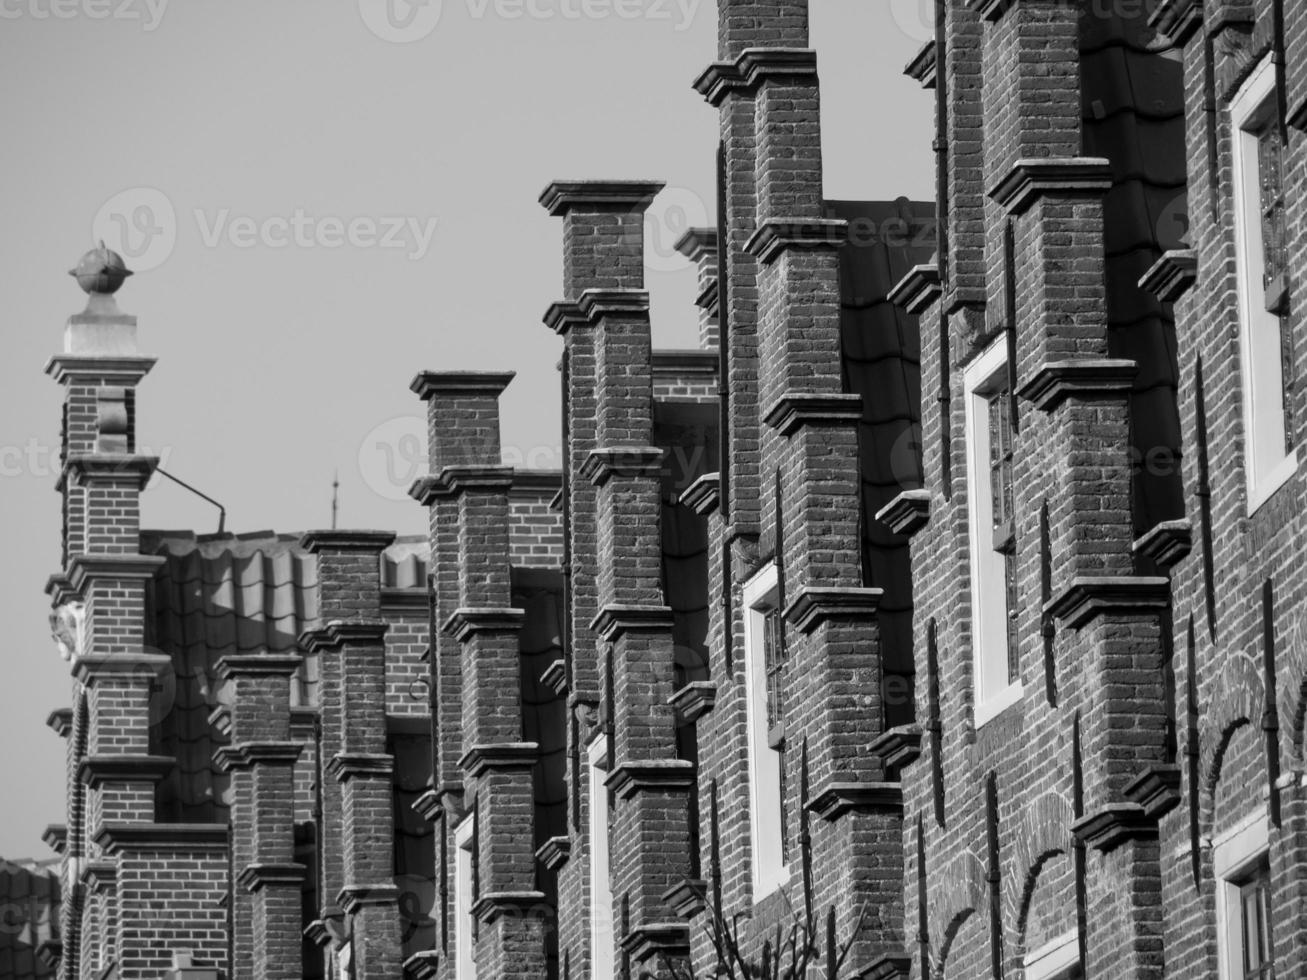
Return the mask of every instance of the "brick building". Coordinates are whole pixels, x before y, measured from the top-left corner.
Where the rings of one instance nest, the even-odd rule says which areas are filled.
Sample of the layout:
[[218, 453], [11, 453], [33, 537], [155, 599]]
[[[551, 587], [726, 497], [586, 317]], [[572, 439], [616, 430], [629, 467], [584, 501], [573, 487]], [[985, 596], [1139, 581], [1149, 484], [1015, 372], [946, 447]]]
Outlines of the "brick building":
[[865, 978], [1288, 977], [1307, 975], [1307, 813], [1299, 450], [1307, 406], [1287, 256], [1301, 237], [1295, 148], [1307, 123], [1307, 13], [1284, 1], [939, 0], [936, 38], [907, 68], [936, 95], [938, 200], [828, 201], [822, 195], [818, 78], [804, 0], [719, 0], [719, 55], [693, 86], [720, 115], [717, 228], [692, 229], [677, 245], [699, 270], [700, 348], [655, 350], [644, 278], [643, 215], [662, 185], [628, 181], [556, 181], [539, 200], [562, 223], [563, 293], [543, 318], [560, 339], [562, 472], [521, 472], [501, 464], [499, 398], [512, 374], [426, 371], [411, 386], [428, 410], [430, 472], [411, 491], [431, 520], [423, 541], [372, 531], [206, 536], [140, 531], [138, 493], [158, 462], [135, 454], [136, 387], [153, 365], [112, 297], [126, 274], [112, 253], [92, 252], [77, 271], [90, 298], [48, 370], [65, 389], [64, 568], [49, 581], [56, 637], [73, 667], [72, 705], [50, 717], [68, 743], [68, 818], [46, 835], [62, 858], [60, 928], [41, 950], [62, 977], [621, 978], [760, 974], [755, 965], [808, 959], [814, 975]]

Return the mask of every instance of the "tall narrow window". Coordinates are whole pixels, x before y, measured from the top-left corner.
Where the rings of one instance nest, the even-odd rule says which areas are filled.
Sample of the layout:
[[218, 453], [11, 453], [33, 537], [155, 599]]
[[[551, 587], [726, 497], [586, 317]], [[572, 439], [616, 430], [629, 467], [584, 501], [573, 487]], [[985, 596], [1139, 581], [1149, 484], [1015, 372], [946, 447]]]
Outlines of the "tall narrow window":
[[1251, 75], [1231, 104], [1234, 145], [1233, 173], [1240, 316], [1240, 357], [1243, 403], [1245, 466], [1250, 514], [1295, 472], [1298, 458], [1292, 448], [1289, 384], [1291, 369], [1290, 333], [1285, 316], [1288, 304], [1287, 251], [1284, 179], [1284, 147], [1278, 122], [1274, 67], [1269, 58]]
[[1270, 980], [1275, 976], [1270, 898], [1270, 878], [1268, 854], [1269, 822], [1265, 809], [1260, 808], [1239, 825], [1213, 839], [1213, 869], [1218, 882], [1217, 903], [1219, 922], [1218, 939], [1221, 980]]
[[456, 954], [455, 974], [456, 980], [476, 980], [475, 947], [475, 933], [473, 917], [474, 891], [473, 869], [476, 813], [470, 813], [455, 830], [456, 865], [455, 870], [455, 932]]
[[613, 899], [610, 875], [609, 811], [609, 790], [606, 783], [609, 769], [606, 737], [595, 738], [588, 748], [589, 794], [589, 835], [591, 846], [590, 874], [591, 882], [591, 938], [592, 962], [591, 977], [595, 980], [613, 980], [616, 975]]
[[747, 612], [745, 641], [746, 657], [747, 714], [750, 785], [753, 888], [755, 902], [779, 889], [789, 878], [784, 768], [785, 762], [784, 686], [786, 679], [784, 623], [779, 604], [779, 578], [774, 564], [760, 572], [744, 587], [744, 601]]
[[1016, 520], [1013, 475], [1013, 435], [1008, 352], [1005, 340], [999, 339], [968, 367], [965, 372], [972, 621], [972, 637], [976, 724], [980, 726], [1020, 698], [1017, 634]]

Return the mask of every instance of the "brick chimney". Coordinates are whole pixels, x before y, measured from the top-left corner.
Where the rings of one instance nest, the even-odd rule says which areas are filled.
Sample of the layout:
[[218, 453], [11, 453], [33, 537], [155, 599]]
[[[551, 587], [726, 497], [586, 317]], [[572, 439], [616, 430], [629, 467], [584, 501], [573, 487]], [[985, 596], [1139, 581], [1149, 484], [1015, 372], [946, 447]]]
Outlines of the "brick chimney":
[[303, 649], [321, 654], [323, 828], [322, 833], [322, 893], [327, 903], [314, 934], [320, 942], [333, 942], [339, 950], [347, 945], [354, 975], [359, 980], [398, 976], [401, 962], [400, 919], [393, 867], [393, 758], [386, 750], [386, 623], [381, 614], [381, 555], [394, 539], [393, 533], [373, 531], [316, 531], [304, 536], [301, 546], [318, 556], [322, 628], [308, 632], [300, 639]]
[[[129, 274], [120, 257], [102, 246], [87, 253], [72, 273], [89, 297], [86, 310], [67, 321], [63, 351], [51, 358], [46, 370], [65, 390], [61, 477], [57, 485], [63, 496], [63, 570], [49, 580], [54, 633], [75, 677], [69, 760], [68, 825], [61, 924], [65, 943], [59, 970], [62, 976], [101, 974], [114, 967], [121, 976], [165, 968], [170, 950], [183, 944], [201, 963], [217, 966], [226, 962], [225, 914], [219, 902], [227, 887], [226, 827], [217, 825], [167, 825], [156, 823], [154, 786], [172, 770], [174, 759], [153, 754], [150, 727], [151, 697], [171, 661], [145, 647], [145, 591], [162, 559], [139, 554], [139, 495], [159, 461], [136, 453], [135, 390], [156, 361], [137, 352], [137, 319], [119, 310], [114, 295]], [[87, 909], [114, 910], [113, 915], [83, 913]], [[136, 883], [148, 877], [150, 888], [144, 893]], [[190, 902], [168, 901], [184, 894]]]

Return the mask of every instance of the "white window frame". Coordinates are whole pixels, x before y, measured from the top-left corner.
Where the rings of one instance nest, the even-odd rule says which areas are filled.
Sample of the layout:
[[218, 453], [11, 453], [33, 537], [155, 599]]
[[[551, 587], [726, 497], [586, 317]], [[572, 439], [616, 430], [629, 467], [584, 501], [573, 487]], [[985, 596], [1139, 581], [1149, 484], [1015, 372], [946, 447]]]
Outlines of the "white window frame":
[[1008, 614], [1005, 558], [992, 547], [993, 503], [989, 472], [990, 441], [988, 411], [989, 397], [979, 392], [999, 373], [1008, 369], [1007, 337], [1003, 335], [965, 368], [964, 377], [970, 555], [971, 636], [973, 663], [974, 723], [977, 729], [1022, 699], [1021, 681], [1008, 682]]
[[455, 899], [454, 903], [455, 921], [455, 980], [476, 980], [475, 946], [473, 922], [473, 854], [476, 814], [472, 812], [466, 815], [454, 831], [455, 855]]
[[1083, 966], [1080, 960], [1080, 948], [1078, 931], [1073, 930], [1065, 933], [1026, 955], [1023, 960], [1024, 976], [1025, 980], [1069, 980], [1083, 976]]
[[587, 746], [589, 793], [588, 829], [590, 842], [591, 948], [591, 980], [614, 980], [616, 973], [615, 929], [610, 871], [611, 860], [607, 779], [609, 775], [607, 736], [600, 735]]
[[1281, 344], [1282, 324], [1278, 315], [1265, 310], [1263, 279], [1265, 267], [1261, 213], [1257, 138], [1248, 129], [1263, 120], [1268, 109], [1275, 111], [1275, 68], [1269, 55], [1240, 88], [1230, 105], [1233, 152], [1233, 186], [1240, 323], [1239, 360], [1241, 377], [1247, 507], [1250, 515], [1266, 502], [1298, 469], [1298, 451], [1285, 453], [1286, 431]]
[[763, 658], [764, 612], [775, 603], [779, 589], [778, 569], [770, 562], [743, 586], [743, 603], [746, 613], [744, 626], [746, 705], [748, 744], [752, 882], [754, 903], [776, 892], [790, 880], [790, 872], [782, 857], [782, 844], [781, 753], [771, 747], [768, 736], [767, 675]]
[[1269, 852], [1269, 821], [1266, 808], [1261, 806], [1227, 831], [1212, 839], [1213, 872], [1217, 882], [1216, 902], [1219, 980], [1242, 980], [1242, 935], [1240, 882]]

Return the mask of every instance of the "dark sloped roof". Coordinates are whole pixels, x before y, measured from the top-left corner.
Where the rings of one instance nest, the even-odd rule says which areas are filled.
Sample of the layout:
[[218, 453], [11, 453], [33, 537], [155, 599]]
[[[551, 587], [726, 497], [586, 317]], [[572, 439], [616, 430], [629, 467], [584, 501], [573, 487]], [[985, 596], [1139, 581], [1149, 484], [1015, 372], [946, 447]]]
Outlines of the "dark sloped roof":
[[[889, 292], [913, 266], [930, 261], [935, 249], [934, 204], [899, 199], [891, 202], [827, 201], [826, 216], [850, 221], [851, 239], [840, 249], [841, 312], [841, 364], [845, 391], [861, 395], [863, 415], [859, 427], [859, 466], [861, 482], [861, 546], [864, 584], [884, 589], [878, 617], [887, 675], [913, 675], [911, 566], [907, 539], [895, 534], [874, 518], [876, 513], [902, 491], [922, 486], [920, 447], [920, 336], [916, 318], [888, 301]], [[911, 698], [895, 698], [894, 705], [911, 715]]]
[[[226, 695], [216, 673], [219, 660], [233, 654], [295, 652], [299, 633], [318, 624], [317, 560], [299, 547], [297, 535], [262, 534], [198, 536], [184, 533], [143, 532], [141, 551], [167, 559], [155, 577], [149, 599], [151, 631], [147, 642], [173, 658], [174, 677], [162, 679], [156, 722], [157, 751], [179, 761], [170, 778], [160, 785], [157, 800], [161, 819], [172, 821], [225, 821], [228, 804], [222, 799], [229, 781], [213, 764], [213, 752], [226, 742], [208, 720]], [[300, 703], [316, 703], [318, 677], [316, 658], [305, 658], [297, 686]]]
[[54, 974], [36, 955], [37, 948], [44, 942], [57, 937], [60, 894], [56, 868], [57, 858], [42, 862], [26, 861], [11, 861], [0, 859], [0, 980], [42, 980]]
[[1166, 249], [1184, 247], [1187, 220], [1183, 69], [1177, 53], [1150, 51], [1156, 33], [1147, 25], [1147, 13], [1142, 4], [1136, 16], [1126, 16], [1125, 8], [1114, 9], [1108, 17], [1081, 18], [1083, 148], [1087, 156], [1104, 157], [1112, 162], [1113, 186], [1105, 199], [1105, 238], [1110, 356], [1135, 360], [1139, 366], [1131, 400], [1132, 440], [1137, 460], [1134, 483], [1134, 520], [1137, 534], [1184, 513], [1179, 462], [1181, 447], [1176, 391], [1178, 375], [1175, 333], [1171, 308], [1137, 285], [1139, 280]]

